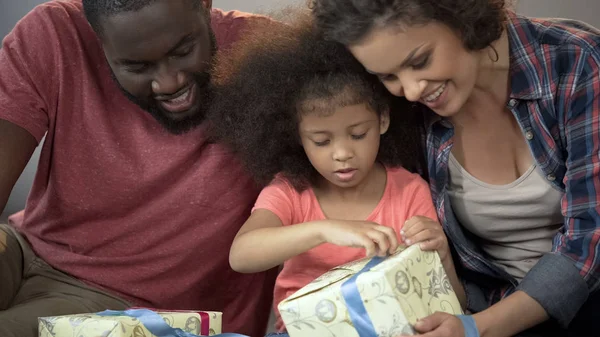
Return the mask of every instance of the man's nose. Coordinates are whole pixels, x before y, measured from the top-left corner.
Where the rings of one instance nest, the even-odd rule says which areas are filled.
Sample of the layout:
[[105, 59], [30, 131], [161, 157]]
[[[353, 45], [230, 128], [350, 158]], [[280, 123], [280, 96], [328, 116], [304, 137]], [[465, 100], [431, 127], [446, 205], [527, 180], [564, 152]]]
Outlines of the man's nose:
[[171, 68], [166, 65], [162, 65], [158, 70], [152, 82], [152, 89], [155, 95], [167, 95], [175, 93], [179, 90], [186, 85], [185, 75], [180, 71], [176, 69]]

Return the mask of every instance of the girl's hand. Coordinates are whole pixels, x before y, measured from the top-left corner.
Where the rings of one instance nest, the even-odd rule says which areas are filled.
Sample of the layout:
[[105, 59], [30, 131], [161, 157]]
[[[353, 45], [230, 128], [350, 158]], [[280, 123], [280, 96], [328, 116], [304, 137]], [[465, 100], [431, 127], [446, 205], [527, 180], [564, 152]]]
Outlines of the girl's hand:
[[340, 246], [365, 248], [367, 257], [371, 257], [375, 255], [385, 257], [388, 253], [392, 253], [398, 248], [398, 242], [396, 234], [392, 228], [383, 226], [376, 223], [364, 221], [329, 220], [319, 225], [320, 230], [323, 241]]
[[416, 244], [420, 244], [420, 248], [425, 251], [436, 250], [444, 264], [450, 256], [448, 242], [442, 227], [438, 222], [422, 216], [416, 216], [409, 219], [404, 225], [401, 231], [402, 236], [406, 245], [410, 246]]

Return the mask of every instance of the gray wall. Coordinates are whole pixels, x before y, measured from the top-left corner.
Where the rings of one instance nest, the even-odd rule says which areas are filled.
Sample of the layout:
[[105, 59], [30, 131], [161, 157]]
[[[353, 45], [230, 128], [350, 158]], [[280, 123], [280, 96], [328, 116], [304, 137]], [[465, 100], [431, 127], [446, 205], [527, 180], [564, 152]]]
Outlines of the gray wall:
[[575, 19], [583, 21], [600, 29], [600, 0], [519, 0], [517, 3], [517, 11], [525, 15], [537, 17], [558, 17]]
[[[517, 5], [518, 12], [527, 15], [541, 17], [562, 17], [582, 20], [600, 28], [600, 0], [579, 0], [575, 1], [557, 0], [518, 0]], [[288, 5], [304, 5], [306, 0], [214, 0], [212, 5], [227, 10], [236, 9], [244, 11], [264, 13]], [[4, 37], [19, 19], [36, 5], [46, 1], [40, 0], [0, 0], [0, 37]], [[30, 188], [39, 154], [39, 147], [26, 168], [24, 173], [15, 186], [4, 215], [0, 216], [0, 221], [8, 214], [23, 208], [26, 196]]]
[[304, 4], [307, 1], [303, 0], [213, 0], [213, 7], [217, 7], [226, 10], [232, 10], [234, 9], [247, 12], [258, 13], [266, 13], [275, 9], [281, 8], [290, 5]]

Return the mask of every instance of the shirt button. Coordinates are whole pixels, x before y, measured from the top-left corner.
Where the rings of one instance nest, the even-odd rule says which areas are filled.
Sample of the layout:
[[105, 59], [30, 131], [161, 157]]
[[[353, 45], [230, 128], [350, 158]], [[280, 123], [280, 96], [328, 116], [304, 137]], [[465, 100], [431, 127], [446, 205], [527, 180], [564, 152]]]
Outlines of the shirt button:
[[510, 99], [509, 101], [509, 105], [510, 107], [514, 107], [517, 103], [516, 99]]
[[529, 131], [528, 130], [525, 134], [526, 139], [528, 140], [532, 140], [534, 137], [534, 136], [533, 132]]
[[446, 120], [442, 120], [441, 123], [441, 125], [445, 127], [446, 128], [452, 128], [452, 124]]
[[547, 180], [551, 181], [555, 181], [556, 180], [556, 176], [554, 174], [551, 174], [547, 175]]

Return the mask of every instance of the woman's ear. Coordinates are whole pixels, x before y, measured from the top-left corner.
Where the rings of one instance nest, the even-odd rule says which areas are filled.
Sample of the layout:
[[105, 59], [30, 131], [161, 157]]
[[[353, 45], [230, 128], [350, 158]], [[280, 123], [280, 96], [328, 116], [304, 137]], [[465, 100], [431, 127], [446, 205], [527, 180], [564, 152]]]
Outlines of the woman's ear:
[[389, 108], [386, 107], [384, 111], [381, 112], [380, 117], [380, 135], [381, 135], [385, 134], [388, 130], [390, 125], [390, 121]]

